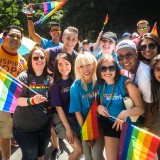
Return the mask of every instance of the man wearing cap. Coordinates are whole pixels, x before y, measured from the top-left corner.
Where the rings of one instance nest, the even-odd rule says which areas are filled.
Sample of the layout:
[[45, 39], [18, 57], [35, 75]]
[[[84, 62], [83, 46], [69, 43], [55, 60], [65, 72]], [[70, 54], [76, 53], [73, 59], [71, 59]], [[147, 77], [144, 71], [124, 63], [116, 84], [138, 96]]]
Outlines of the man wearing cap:
[[106, 32], [101, 36], [100, 41], [100, 50], [101, 50], [97, 55], [96, 59], [98, 60], [103, 56], [107, 54], [111, 54], [114, 58], [118, 65], [121, 70], [122, 68], [119, 64], [117, 57], [117, 56], [114, 52], [114, 51], [116, 47], [117, 39], [117, 35], [115, 33], [108, 31], [110, 32]]
[[[39, 45], [44, 49], [46, 49], [52, 47], [58, 46], [60, 45], [61, 47], [62, 43], [60, 42], [61, 32], [61, 27], [59, 23], [57, 22], [52, 23], [49, 27], [50, 31], [49, 33], [52, 38], [51, 40], [46, 39], [41, 37], [40, 35], [35, 32], [35, 30], [32, 18], [33, 14], [28, 14], [27, 16], [28, 24], [28, 28], [29, 34], [35, 42]], [[33, 6], [33, 4], [29, 4], [28, 8], [32, 8]]]
[[123, 34], [123, 39], [127, 39], [130, 40], [131, 38], [131, 34], [127, 32]]
[[151, 93], [151, 87], [150, 78], [151, 80], [150, 73], [150, 67], [142, 62], [138, 60], [138, 55], [136, 46], [134, 42], [130, 40], [122, 40], [121, 42], [117, 44], [116, 49], [118, 60], [121, 66], [125, 69], [124, 74], [130, 78], [138, 87], [142, 95], [143, 103], [144, 101], [145, 113], [145, 124], [144, 122], [145, 127], [149, 128], [151, 124], [151, 119], [148, 118], [149, 110], [152, 106], [153, 105]]

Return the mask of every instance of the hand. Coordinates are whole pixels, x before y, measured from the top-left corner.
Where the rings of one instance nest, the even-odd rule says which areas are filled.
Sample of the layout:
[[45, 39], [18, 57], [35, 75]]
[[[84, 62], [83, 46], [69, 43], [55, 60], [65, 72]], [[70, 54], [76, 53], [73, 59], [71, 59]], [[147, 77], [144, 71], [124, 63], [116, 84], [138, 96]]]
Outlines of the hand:
[[29, 5], [27, 5], [27, 9], [28, 7], [29, 11], [32, 7], [33, 9], [34, 3], [29, 3]]
[[47, 99], [41, 95], [37, 94], [39, 95], [35, 95], [33, 98], [34, 103], [37, 104], [41, 103], [45, 101], [47, 101]]
[[110, 116], [107, 109], [102, 105], [99, 105], [98, 108], [98, 113], [103, 116], [110, 117]]
[[87, 146], [93, 147], [95, 142], [95, 140], [88, 140], [85, 142], [89, 145]]
[[121, 111], [117, 117], [117, 119], [114, 123], [112, 127], [113, 128], [117, 127], [116, 128], [117, 132], [118, 130], [122, 130], [122, 125], [124, 121], [126, 121], [127, 116], [128, 118], [127, 110], [122, 110], [124, 111]]
[[67, 129], [66, 130], [66, 140], [69, 142], [67, 143], [73, 144], [74, 142], [74, 134], [71, 128]]

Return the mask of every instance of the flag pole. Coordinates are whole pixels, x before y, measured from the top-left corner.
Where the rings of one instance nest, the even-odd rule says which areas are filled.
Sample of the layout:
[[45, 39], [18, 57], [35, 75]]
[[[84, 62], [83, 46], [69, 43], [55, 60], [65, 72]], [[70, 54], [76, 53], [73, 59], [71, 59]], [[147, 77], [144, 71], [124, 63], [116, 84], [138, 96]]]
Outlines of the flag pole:
[[38, 93], [30, 88], [25, 84], [18, 79], [16, 78], [8, 72], [1, 67], [0, 68], [1, 69], [8, 74], [13, 78], [15, 79], [24, 86], [31, 91], [37, 95], [38, 95]]

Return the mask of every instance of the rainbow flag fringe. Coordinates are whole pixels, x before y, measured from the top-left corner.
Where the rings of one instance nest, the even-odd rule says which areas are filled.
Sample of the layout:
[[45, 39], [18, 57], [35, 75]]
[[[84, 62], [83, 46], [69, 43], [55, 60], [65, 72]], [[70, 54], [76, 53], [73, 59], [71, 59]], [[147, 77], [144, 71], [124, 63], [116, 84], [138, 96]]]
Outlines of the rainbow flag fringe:
[[120, 139], [119, 150], [117, 158], [117, 160], [154, 160], [155, 155], [160, 142], [160, 137], [157, 136], [153, 134], [138, 127], [131, 125], [126, 122], [123, 123], [122, 131]]
[[22, 89], [22, 85], [20, 84], [18, 80], [17, 81], [14, 77], [13, 78], [10, 74], [0, 67], [0, 111], [8, 112], [13, 113], [14, 113], [15, 110], [17, 106], [18, 100], [19, 95]]
[[99, 137], [99, 130], [98, 125], [97, 112], [98, 102], [97, 104], [96, 98], [95, 98], [91, 107], [90, 108], [89, 112], [84, 123], [82, 127], [82, 139], [85, 140], [91, 140], [98, 139]]
[[151, 32], [153, 34], [157, 36], [158, 36], [157, 26], [157, 22], [156, 21]]
[[34, 23], [35, 25], [40, 24], [41, 24], [47, 19], [51, 16], [59, 9], [66, 3], [66, 0], [65, 0], [61, 2], [56, 2], [50, 3], [52, 2], [48, 3], [44, 3], [43, 8], [44, 6], [44, 13], [47, 13], [47, 9], [48, 10], [52, 8], [52, 11], [51, 11], [46, 15], [38, 21]]

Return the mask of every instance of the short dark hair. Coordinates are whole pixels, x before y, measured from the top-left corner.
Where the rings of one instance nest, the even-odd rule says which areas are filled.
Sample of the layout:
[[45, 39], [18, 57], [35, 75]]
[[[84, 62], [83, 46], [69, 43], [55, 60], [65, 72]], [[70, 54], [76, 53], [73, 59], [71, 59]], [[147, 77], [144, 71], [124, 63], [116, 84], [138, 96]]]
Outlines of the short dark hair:
[[51, 31], [51, 27], [54, 26], [59, 26], [61, 29], [61, 26], [59, 22], [55, 21], [54, 22], [50, 22], [49, 24], [49, 28]]
[[10, 31], [10, 30], [15, 29], [20, 31], [21, 33], [21, 39], [23, 36], [23, 31], [19, 26], [11, 25], [7, 27], [3, 32], [3, 36], [6, 37], [7, 35]]
[[115, 77], [114, 81], [115, 79], [115, 84], [117, 82], [120, 76], [120, 70], [117, 63], [113, 57], [112, 55], [107, 55], [103, 56], [103, 57], [99, 59], [97, 67], [97, 72], [96, 70], [97, 76], [97, 82], [101, 84], [102, 84], [106, 81], [101, 77], [101, 73], [100, 69], [102, 65], [105, 61], [109, 61], [113, 62], [113, 63], [116, 67], [116, 72]]

